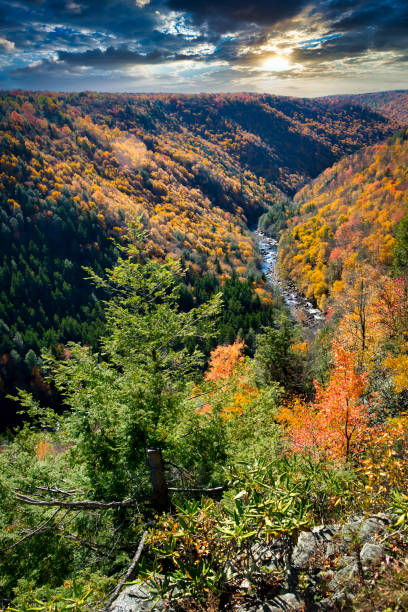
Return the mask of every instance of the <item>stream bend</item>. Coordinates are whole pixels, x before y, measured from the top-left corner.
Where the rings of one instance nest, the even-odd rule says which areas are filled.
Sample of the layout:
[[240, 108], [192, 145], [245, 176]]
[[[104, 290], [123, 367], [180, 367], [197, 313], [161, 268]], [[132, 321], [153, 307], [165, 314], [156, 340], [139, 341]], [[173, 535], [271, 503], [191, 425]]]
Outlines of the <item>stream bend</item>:
[[315, 333], [323, 326], [325, 319], [324, 314], [300, 293], [295, 284], [288, 280], [284, 280], [280, 278], [278, 266], [278, 241], [275, 239], [263, 233], [259, 230], [255, 230], [254, 235], [259, 247], [262, 258], [262, 271], [270, 284], [278, 288], [284, 300], [287, 305], [294, 320], [300, 323], [303, 327], [313, 331]]

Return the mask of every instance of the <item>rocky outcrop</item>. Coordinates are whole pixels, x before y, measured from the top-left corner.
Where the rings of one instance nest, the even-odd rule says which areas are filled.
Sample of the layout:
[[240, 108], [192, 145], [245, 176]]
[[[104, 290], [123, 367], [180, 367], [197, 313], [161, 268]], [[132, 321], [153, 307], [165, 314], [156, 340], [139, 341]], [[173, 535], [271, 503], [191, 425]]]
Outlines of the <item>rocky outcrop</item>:
[[[283, 577], [278, 585], [274, 584], [270, 594], [264, 594], [261, 600], [257, 598], [256, 584], [251, 583], [243, 602], [236, 608], [241, 612], [274, 612], [278, 610], [294, 611], [298, 610], [319, 611], [348, 610], [354, 596], [369, 573], [384, 558], [384, 548], [381, 540], [391, 519], [387, 516], [382, 514], [365, 517], [355, 515], [342, 525], [319, 526], [310, 531], [301, 532], [295, 547], [286, 557]], [[259, 559], [261, 563], [257, 570], [273, 572], [278, 560], [273, 544], [268, 553], [268, 545], [257, 544], [253, 547], [255, 559]], [[264, 556], [258, 556], [261, 548]]]
[[[273, 539], [268, 542], [258, 541], [251, 548], [247, 556], [246, 573], [239, 586], [240, 595], [232, 600], [230, 609], [239, 612], [285, 612], [306, 611], [327, 612], [350, 609], [355, 594], [369, 574], [384, 557], [383, 537], [391, 520], [386, 514], [366, 516], [353, 516], [343, 524], [318, 526], [311, 531], [301, 532], [294, 548], [288, 539]], [[111, 612], [148, 612], [174, 609], [171, 601], [154, 600], [146, 585], [138, 583], [124, 589], [111, 608]], [[242, 557], [232, 560], [228, 573], [231, 579], [236, 575], [234, 567], [242, 567]]]
[[146, 585], [140, 582], [129, 586], [124, 589], [112, 605], [109, 612], [147, 612], [156, 611], [158, 612], [170, 609], [162, 600], [157, 601], [151, 593]]

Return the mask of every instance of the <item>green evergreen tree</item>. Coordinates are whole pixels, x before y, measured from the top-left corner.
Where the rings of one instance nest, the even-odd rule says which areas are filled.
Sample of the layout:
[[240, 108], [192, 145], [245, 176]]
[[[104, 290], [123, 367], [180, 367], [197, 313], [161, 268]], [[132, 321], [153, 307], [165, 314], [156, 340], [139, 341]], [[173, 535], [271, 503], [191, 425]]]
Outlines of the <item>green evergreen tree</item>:
[[394, 252], [393, 270], [395, 275], [406, 275], [408, 272], [408, 210], [399, 223], [396, 233], [396, 242]]

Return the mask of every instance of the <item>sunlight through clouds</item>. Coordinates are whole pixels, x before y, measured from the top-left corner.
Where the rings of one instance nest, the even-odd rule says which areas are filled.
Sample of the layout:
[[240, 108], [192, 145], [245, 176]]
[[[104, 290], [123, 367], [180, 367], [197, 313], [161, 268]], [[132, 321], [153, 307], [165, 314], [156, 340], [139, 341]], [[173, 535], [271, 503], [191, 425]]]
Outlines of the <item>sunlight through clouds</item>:
[[357, 85], [368, 91], [378, 90], [385, 82], [389, 88], [402, 89], [407, 81], [408, 49], [405, 24], [408, 19], [408, 4], [397, 0], [358, 0], [346, 6], [334, 0], [312, 4], [307, 0], [295, 0], [285, 3], [275, 0], [259, 0], [249, 3], [245, 0], [129, 0], [101, 0], [97, 3], [86, 4], [81, 0], [65, 3], [43, 0], [39, 3], [22, 0], [13, 4], [0, 0], [5, 17], [0, 27], [0, 88], [24, 87], [78, 90], [91, 88], [104, 91], [138, 91], [145, 86], [149, 92], [169, 90], [173, 86], [184, 92], [249, 90], [291, 94], [301, 90], [303, 96], [324, 95], [340, 91], [352, 93]]

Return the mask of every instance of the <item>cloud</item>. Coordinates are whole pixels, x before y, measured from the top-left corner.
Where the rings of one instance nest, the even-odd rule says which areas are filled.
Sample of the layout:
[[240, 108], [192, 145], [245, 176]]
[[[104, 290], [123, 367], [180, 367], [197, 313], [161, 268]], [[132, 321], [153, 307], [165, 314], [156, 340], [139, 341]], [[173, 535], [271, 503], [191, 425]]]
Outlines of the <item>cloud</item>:
[[158, 22], [158, 17], [155, 11], [161, 7], [161, 0], [154, 0], [154, 4], [145, 1], [142, 6], [138, 5], [135, 0], [72, 0], [40, 0], [36, 1], [22, 0], [15, 2], [8, 2], [8, 0], [0, 0], [0, 28], [5, 29], [19, 36], [33, 23], [67, 27], [82, 30], [87, 29], [92, 32], [103, 32], [118, 38], [125, 37], [136, 38], [152, 31]]
[[207, 55], [212, 53], [213, 49], [208, 45], [199, 45], [195, 44], [191, 49], [185, 52], [175, 53], [167, 53], [157, 48], [150, 52], [146, 53], [141, 53], [131, 50], [125, 46], [118, 48], [110, 47], [105, 50], [100, 49], [100, 48], [77, 53], [62, 51], [58, 53], [58, 62], [67, 66], [74, 66], [104, 68], [109, 69], [122, 68], [134, 65], [141, 65], [158, 64], [166, 62], [190, 61], [193, 59], [197, 61], [203, 60]]
[[112, 68], [136, 64], [154, 64], [165, 60], [165, 55], [158, 49], [146, 54], [136, 52], [124, 47], [118, 48], [110, 47], [105, 50], [99, 48], [77, 53], [62, 51], [58, 54], [59, 60], [68, 65], [75, 66], [86, 66]]
[[0, 49], [2, 49], [7, 52], [11, 52], [13, 51], [15, 47], [15, 43], [6, 39], [7, 38], [0, 37]]
[[218, 31], [228, 31], [232, 28], [241, 27], [246, 28], [251, 25], [255, 24], [262, 27], [272, 25], [296, 15], [308, 4], [310, 0], [238, 0], [169, 0], [168, 4], [173, 10], [185, 12], [192, 15], [195, 23], [202, 24], [207, 23]]
[[400, 0], [99, 0], [0, 0], [0, 86], [50, 88], [50, 81], [56, 88], [86, 88], [127, 90], [144, 85], [148, 91], [167, 91], [181, 86], [186, 91], [209, 90], [264, 89], [274, 92], [279, 78], [288, 90], [302, 89], [308, 80], [314, 84], [303, 91], [317, 91], [321, 82], [322, 94], [329, 93], [323, 84], [331, 75], [348, 83], [365, 70], [374, 87], [377, 78], [398, 89], [405, 86], [408, 49], [408, 1]]

